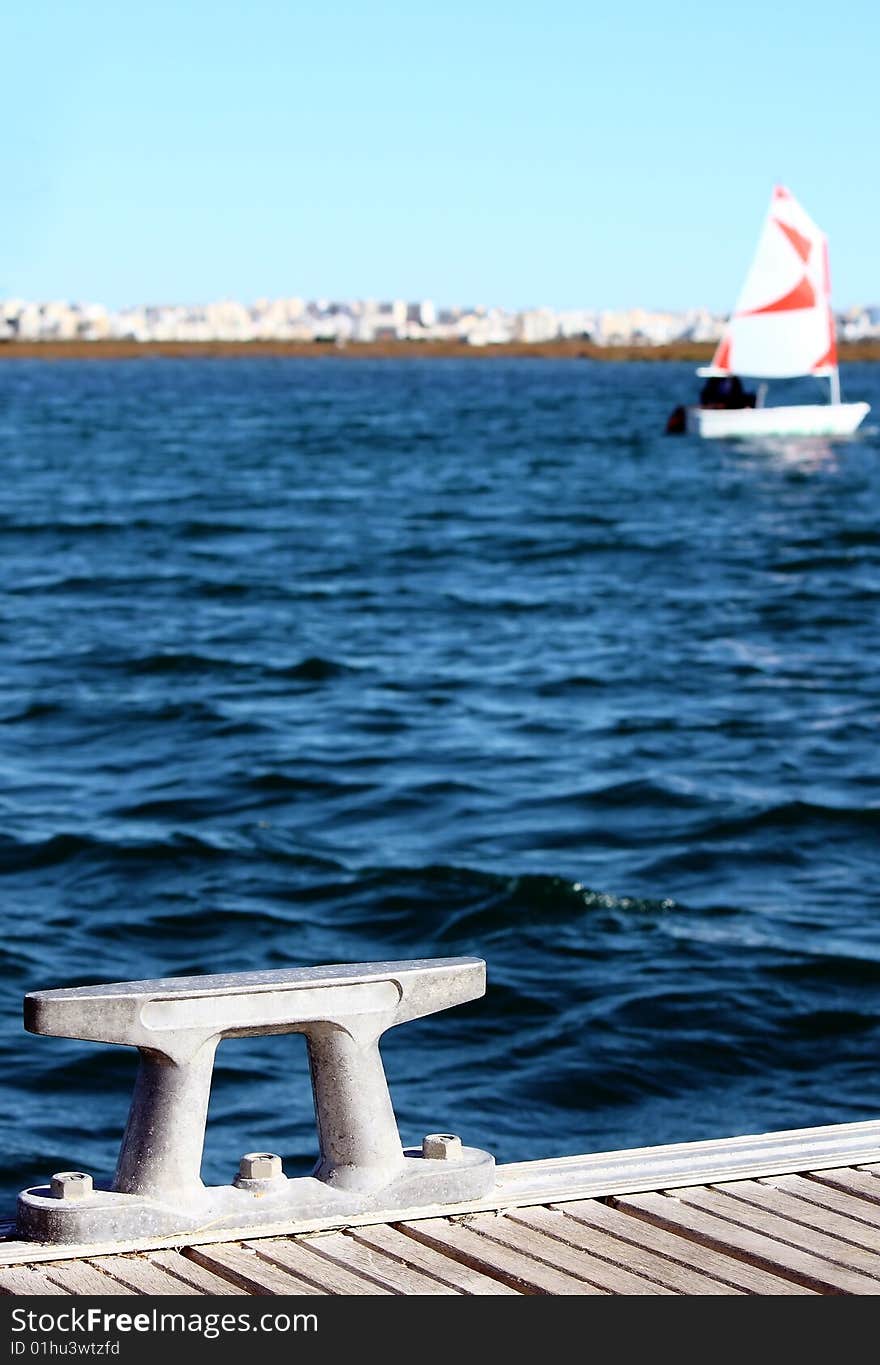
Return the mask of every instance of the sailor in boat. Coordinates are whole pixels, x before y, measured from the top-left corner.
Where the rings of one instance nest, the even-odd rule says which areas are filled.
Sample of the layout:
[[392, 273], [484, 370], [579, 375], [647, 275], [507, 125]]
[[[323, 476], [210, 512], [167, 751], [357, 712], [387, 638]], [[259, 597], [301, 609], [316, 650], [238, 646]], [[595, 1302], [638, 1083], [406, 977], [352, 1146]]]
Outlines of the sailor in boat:
[[756, 394], [745, 390], [738, 375], [713, 375], [707, 378], [700, 392], [699, 407], [724, 410], [754, 407], [756, 403]]
[[[757, 393], [744, 390], [742, 382], [736, 374], [710, 375], [701, 388], [699, 399], [700, 409], [725, 410], [737, 410], [756, 407]], [[667, 419], [666, 430], [667, 434], [682, 434], [686, 429], [686, 413], [684, 405], [678, 405]]]

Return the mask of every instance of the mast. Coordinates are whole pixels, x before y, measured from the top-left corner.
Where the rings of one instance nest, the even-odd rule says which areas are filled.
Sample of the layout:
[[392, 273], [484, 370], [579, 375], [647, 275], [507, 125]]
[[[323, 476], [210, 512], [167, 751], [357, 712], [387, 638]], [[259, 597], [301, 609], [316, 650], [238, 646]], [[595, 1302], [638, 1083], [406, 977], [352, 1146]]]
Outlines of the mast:
[[828, 335], [829, 343], [827, 354], [825, 358], [829, 367], [830, 399], [831, 406], [841, 404], [841, 393], [835, 322], [831, 301], [831, 280], [829, 255], [827, 238], [822, 239], [822, 279], [827, 310]]

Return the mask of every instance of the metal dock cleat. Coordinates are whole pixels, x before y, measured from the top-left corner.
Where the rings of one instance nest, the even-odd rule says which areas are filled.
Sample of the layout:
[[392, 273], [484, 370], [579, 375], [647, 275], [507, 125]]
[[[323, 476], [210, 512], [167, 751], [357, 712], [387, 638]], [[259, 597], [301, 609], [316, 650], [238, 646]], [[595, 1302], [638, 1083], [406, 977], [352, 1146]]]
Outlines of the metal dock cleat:
[[[109, 1188], [95, 1187], [88, 1173], [67, 1171], [19, 1194], [17, 1227], [21, 1236], [50, 1243], [99, 1242], [184, 1233], [200, 1229], [244, 1229], [404, 1209], [435, 1208], [481, 1198], [494, 1189], [494, 1157], [449, 1134], [427, 1134], [420, 1149], [402, 1148], [378, 1045], [381, 1035], [391, 1027], [484, 995], [485, 962], [472, 958], [448, 958], [174, 978], [34, 992], [24, 998], [25, 1028], [34, 1033], [131, 1046], [140, 1050], [140, 1066], [113, 1182]], [[215, 1052], [221, 1039], [302, 1032], [306, 1037], [317, 1124], [319, 1158], [312, 1176], [289, 1179], [276, 1153], [254, 1152], [243, 1155], [230, 1185], [205, 1187], [200, 1173]]]

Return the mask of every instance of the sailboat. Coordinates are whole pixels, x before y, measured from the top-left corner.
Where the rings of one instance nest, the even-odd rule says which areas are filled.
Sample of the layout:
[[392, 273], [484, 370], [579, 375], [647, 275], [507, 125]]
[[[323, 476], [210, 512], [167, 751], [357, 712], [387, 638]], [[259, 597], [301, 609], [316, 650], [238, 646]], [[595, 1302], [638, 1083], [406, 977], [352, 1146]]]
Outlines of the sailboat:
[[[831, 290], [827, 238], [785, 186], [775, 186], [756, 252], [730, 320], [709, 366], [696, 371], [706, 380], [699, 405], [686, 407], [682, 427], [703, 438], [803, 436], [845, 436], [854, 433], [870, 409], [865, 402], [843, 403], [841, 399], [834, 317], [831, 306]], [[811, 375], [829, 380], [829, 403], [764, 406], [766, 383], [753, 394], [743, 391], [740, 375], [762, 381]]]

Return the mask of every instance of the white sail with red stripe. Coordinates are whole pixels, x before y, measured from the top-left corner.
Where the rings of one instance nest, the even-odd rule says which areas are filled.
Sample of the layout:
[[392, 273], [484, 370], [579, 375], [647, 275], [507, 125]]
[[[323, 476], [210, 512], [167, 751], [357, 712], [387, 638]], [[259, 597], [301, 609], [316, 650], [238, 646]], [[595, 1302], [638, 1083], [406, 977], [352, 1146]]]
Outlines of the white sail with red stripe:
[[729, 323], [713, 359], [709, 372], [771, 378], [833, 374], [837, 365], [835, 329], [831, 306], [827, 238], [786, 188], [776, 186], [755, 255]]

